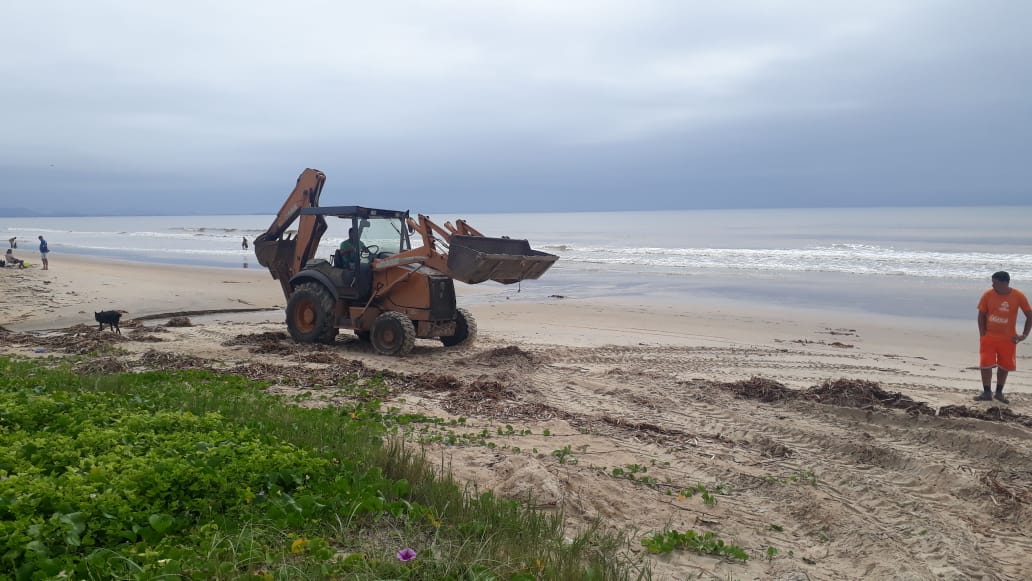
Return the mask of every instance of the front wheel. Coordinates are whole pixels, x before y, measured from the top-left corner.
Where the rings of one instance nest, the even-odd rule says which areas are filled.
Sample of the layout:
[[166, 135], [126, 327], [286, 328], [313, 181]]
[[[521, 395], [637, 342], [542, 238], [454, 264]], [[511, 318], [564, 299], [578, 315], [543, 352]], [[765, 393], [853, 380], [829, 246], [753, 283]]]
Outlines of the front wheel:
[[402, 356], [406, 355], [413, 349], [416, 336], [415, 328], [411, 320], [403, 314], [396, 312], [386, 312], [377, 317], [371, 328], [370, 339], [375, 351], [381, 354]]
[[330, 344], [334, 342], [337, 332], [334, 319], [334, 311], [335, 301], [331, 293], [321, 284], [314, 282], [305, 282], [298, 286], [287, 302], [286, 313], [288, 330], [292, 338], [299, 343], [313, 343], [317, 342]]
[[472, 314], [464, 308], [459, 307], [456, 313], [456, 331], [454, 335], [439, 337], [444, 346], [456, 346], [469, 344], [473, 342], [477, 334], [477, 324]]

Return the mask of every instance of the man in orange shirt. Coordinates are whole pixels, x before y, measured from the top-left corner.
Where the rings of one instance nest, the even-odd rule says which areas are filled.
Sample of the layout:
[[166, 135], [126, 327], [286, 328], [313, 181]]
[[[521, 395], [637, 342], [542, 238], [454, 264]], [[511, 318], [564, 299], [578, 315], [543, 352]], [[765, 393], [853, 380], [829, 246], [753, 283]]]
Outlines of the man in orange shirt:
[[[1026, 296], [1021, 292], [1010, 287], [1010, 274], [1001, 270], [992, 275], [992, 289], [985, 292], [978, 303], [978, 324], [980, 336], [980, 367], [984, 392], [974, 399], [978, 401], [989, 401], [993, 399], [991, 390], [992, 368], [997, 367], [997, 383], [995, 399], [1005, 404], [1009, 402], [1002, 393], [1009, 372], [1016, 369], [1016, 347], [1018, 342], [1024, 341], [1032, 330], [1032, 309]], [[1019, 308], [1025, 315], [1024, 329], [1021, 335], [1015, 334]]]

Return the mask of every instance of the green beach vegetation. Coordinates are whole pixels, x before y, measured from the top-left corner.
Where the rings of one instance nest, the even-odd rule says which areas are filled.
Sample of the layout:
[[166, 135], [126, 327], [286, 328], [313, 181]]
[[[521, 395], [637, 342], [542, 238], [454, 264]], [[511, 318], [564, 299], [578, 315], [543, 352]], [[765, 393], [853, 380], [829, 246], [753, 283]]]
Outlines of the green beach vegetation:
[[339, 407], [309, 409], [263, 392], [265, 384], [233, 375], [194, 370], [78, 375], [61, 359], [30, 361], [0, 357], [0, 578], [27, 579], [421, 579], [520, 580], [547, 579], [649, 579], [649, 568], [629, 551], [629, 539], [597, 525], [571, 537], [561, 514], [536, 511], [511, 501], [462, 487], [412, 445], [402, 445], [396, 429], [410, 419], [369, 398]]

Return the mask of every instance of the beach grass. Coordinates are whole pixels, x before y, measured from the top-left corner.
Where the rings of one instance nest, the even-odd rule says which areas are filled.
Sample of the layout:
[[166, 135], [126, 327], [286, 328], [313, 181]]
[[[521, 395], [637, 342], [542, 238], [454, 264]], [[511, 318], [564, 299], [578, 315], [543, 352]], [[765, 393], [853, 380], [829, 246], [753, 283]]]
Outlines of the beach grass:
[[263, 392], [265, 385], [237, 376], [192, 370], [76, 376], [63, 359], [32, 361], [0, 357], [0, 576], [13, 578], [140, 579], [649, 579], [649, 568], [630, 555], [628, 539], [597, 524], [575, 534], [568, 531], [561, 514], [533, 510], [518, 503], [458, 485], [445, 470], [391, 433], [399, 418], [372, 400], [326, 410], [302, 408]]

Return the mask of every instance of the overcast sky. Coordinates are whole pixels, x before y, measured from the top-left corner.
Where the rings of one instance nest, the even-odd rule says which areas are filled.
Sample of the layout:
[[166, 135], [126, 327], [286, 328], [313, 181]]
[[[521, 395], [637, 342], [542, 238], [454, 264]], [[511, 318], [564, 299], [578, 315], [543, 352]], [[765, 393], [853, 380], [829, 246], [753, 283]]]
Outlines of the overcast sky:
[[302, 169], [314, 166], [329, 176], [321, 204], [458, 212], [831, 206], [1025, 204], [1032, 200], [1032, 2], [1027, 0], [703, 1], [677, 0], [472, 0], [347, 2], [14, 0], [0, 8], [0, 206], [89, 213], [267, 213], [277, 210]]

